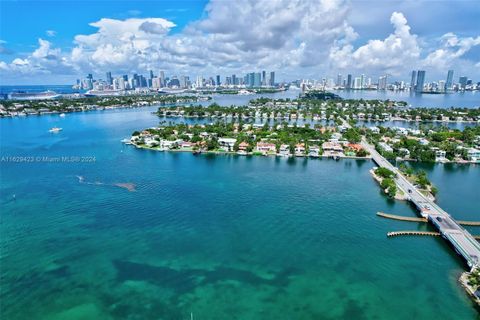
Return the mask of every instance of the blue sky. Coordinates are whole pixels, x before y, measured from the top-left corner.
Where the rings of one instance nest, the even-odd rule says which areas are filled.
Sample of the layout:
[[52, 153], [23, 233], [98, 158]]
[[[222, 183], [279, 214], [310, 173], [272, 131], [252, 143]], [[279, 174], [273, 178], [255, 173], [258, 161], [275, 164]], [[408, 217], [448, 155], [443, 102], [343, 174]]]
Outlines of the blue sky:
[[137, 72], [145, 73], [148, 68], [156, 70], [163, 69], [169, 74], [205, 75], [239, 73], [261, 69], [275, 70], [287, 80], [304, 76], [318, 79], [338, 73], [363, 73], [375, 76], [387, 74], [400, 79], [407, 79], [411, 68], [425, 68], [434, 81], [441, 77], [449, 67], [480, 82], [480, 6], [477, 1], [344, 1], [340, 0], [306, 1], [295, 0], [241, 1], [226, 0], [212, 1], [21, 1], [0, 0], [0, 81], [7, 84], [36, 83], [41, 80], [50, 83], [70, 83], [87, 73], [102, 74], [110, 69], [113, 73]]

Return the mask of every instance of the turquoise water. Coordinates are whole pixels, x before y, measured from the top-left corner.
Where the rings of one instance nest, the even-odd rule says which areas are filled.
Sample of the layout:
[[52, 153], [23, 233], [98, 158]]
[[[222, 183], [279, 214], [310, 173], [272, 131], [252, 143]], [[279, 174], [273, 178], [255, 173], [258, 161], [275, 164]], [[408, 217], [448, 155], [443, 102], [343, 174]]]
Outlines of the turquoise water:
[[[119, 142], [134, 130], [158, 124], [152, 108], [68, 114], [64, 119], [57, 116], [0, 119], [1, 156], [33, 156], [33, 163], [1, 161], [0, 298], [2, 319], [192, 319], [287, 319], [478, 319], [478, 314], [456, 281], [466, 266], [442, 239], [409, 237], [386, 239], [387, 231], [411, 229], [429, 230], [428, 226], [377, 218], [375, 212], [380, 211], [414, 216], [415, 212], [407, 203], [388, 201], [367, 172], [373, 165], [370, 161], [292, 159], [263, 157], [212, 156], [144, 151], [123, 145]], [[467, 220], [479, 219], [478, 207], [480, 172], [479, 166], [426, 166], [440, 190], [439, 203], [455, 216]], [[63, 156], [95, 157], [95, 162], [73, 163], [43, 161]], [[57, 136], [47, 132], [55, 125], [64, 128]], [[124, 184], [132, 184], [135, 191], [129, 191]], [[480, 228], [472, 228], [472, 232], [480, 234]]]

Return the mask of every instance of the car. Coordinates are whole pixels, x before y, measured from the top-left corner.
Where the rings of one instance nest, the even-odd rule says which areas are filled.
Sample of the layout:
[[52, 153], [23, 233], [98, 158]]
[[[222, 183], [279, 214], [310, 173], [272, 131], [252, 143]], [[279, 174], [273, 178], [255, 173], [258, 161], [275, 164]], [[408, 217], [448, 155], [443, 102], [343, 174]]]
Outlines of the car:
[[441, 222], [444, 220], [440, 217], [436, 217], [437, 221]]
[[408, 193], [412, 193], [412, 190], [410, 189], [408, 189]]

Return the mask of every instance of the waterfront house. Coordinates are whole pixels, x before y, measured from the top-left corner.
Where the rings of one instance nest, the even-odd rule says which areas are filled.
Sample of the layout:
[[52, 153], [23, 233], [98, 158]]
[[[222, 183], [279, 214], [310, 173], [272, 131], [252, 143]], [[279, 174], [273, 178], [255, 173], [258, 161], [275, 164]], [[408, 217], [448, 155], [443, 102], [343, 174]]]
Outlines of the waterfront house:
[[479, 150], [475, 148], [469, 148], [467, 151], [467, 158], [472, 162], [476, 163], [480, 163], [480, 150]]
[[324, 151], [324, 155], [327, 156], [335, 157], [339, 156], [343, 156], [343, 149], [342, 145], [337, 142], [333, 142], [327, 141], [329, 142], [325, 142], [322, 144], [322, 148]]
[[185, 141], [184, 141], [180, 144], [180, 148], [182, 149], [186, 149], [187, 150], [192, 149], [195, 145], [196, 144], [191, 142]]
[[246, 142], [244, 141], [240, 143], [238, 147], [238, 150], [241, 151], [247, 151], [247, 150], [249, 146], [250, 145]]
[[268, 153], [276, 153], [276, 145], [272, 143], [262, 142], [257, 142], [256, 149], [257, 152], [260, 152], [265, 154]]
[[320, 147], [316, 145], [312, 145], [308, 147], [310, 148], [309, 149], [308, 156], [313, 157], [319, 157], [320, 153]]
[[179, 144], [183, 142], [182, 140], [161, 140], [160, 143], [160, 147], [164, 149], [172, 149], [177, 148]]
[[219, 145], [222, 147], [226, 148], [228, 151], [233, 150], [233, 148], [237, 140], [238, 139], [232, 138], [219, 138], [218, 141]]
[[283, 144], [280, 146], [279, 155], [286, 156], [291, 156], [290, 149], [289, 145], [285, 144]]
[[301, 143], [295, 145], [295, 156], [301, 156], [305, 155], [305, 144]]
[[446, 159], [446, 151], [442, 150], [437, 147], [432, 147], [431, 150], [435, 152], [435, 162], [448, 162], [448, 159]]

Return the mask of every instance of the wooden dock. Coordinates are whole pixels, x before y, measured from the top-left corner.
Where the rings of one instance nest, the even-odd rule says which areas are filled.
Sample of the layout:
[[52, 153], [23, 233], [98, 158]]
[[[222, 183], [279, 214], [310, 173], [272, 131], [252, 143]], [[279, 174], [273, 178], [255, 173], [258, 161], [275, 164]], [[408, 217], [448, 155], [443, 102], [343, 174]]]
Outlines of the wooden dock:
[[[377, 212], [377, 215], [381, 217], [396, 220], [414, 222], [427, 222], [429, 221], [425, 218], [413, 217], [408, 217], [390, 214], [382, 212]], [[460, 225], [469, 226], [480, 226], [480, 221], [467, 221], [459, 220], [461, 221], [457, 221]]]
[[[399, 231], [389, 232], [387, 233], [387, 237], [404, 236], [410, 235], [415, 236], [440, 236], [442, 235], [438, 232], [422, 231], [412, 231], [406, 230], [408, 231]], [[478, 240], [480, 240], [480, 235], [473, 235], [474, 238]]]
[[427, 222], [429, 221], [425, 218], [413, 217], [408, 217], [395, 215], [382, 212], [377, 212], [377, 215], [381, 217], [391, 219], [403, 221], [418, 222]]

